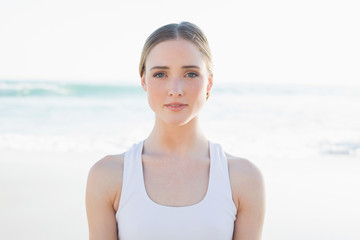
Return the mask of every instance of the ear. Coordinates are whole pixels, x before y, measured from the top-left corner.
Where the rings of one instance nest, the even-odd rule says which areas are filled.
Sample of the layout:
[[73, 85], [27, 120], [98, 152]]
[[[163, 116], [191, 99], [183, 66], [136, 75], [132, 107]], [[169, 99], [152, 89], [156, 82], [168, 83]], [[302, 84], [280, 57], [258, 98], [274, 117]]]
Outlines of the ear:
[[213, 74], [209, 74], [208, 78], [207, 91], [208, 92], [210, 92], [212, 88], [213, 84]]
[[141, 77], [141, 84], [144, 91], [147, 92], [147, 87], [145, 75], [144, 73]]

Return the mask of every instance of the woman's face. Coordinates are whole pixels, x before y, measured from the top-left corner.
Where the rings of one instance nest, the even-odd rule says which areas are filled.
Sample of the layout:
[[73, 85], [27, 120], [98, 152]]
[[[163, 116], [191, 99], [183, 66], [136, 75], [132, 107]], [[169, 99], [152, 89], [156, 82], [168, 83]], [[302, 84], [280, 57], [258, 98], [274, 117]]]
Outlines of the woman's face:
[[206, 101], [206, 92], [210, 91], [212, 86], [212, 77], [208, 73], [204, 55], [199, 50], [194, 44], [186, 40], [180, 39], [163, 41], [155, 46], [148, 55], [145, 64], [146, 68], [142, 78], [142, 85], [148, 96], [149, 105], [155, 113], [157, 119], [172, 125], [183, 125], [196, 118], [200, 111]]

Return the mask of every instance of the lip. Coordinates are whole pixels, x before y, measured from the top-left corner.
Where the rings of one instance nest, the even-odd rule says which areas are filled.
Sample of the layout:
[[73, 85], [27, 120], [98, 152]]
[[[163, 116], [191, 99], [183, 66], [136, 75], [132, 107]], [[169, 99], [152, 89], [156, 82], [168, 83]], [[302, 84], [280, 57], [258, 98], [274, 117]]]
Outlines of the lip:
[[175, 103], [169, 103], [164, 105], [168, 110], [173, 111], [180, 111], [187, 107], [189, 105], [177, 102], [173, 102]]

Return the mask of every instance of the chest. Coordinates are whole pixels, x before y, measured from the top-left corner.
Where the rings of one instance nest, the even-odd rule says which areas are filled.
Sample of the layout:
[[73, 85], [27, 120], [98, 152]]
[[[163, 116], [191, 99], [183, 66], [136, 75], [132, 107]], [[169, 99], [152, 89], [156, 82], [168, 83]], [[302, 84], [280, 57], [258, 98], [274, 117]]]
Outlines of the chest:
[[148, 197], [153, 201], [161, 205], [170, 206], [188, 206], [193, 205], [201, 201], [206, 195], [208, 189], [210, 173], [210, 159], [201, 159], [185, 162], [168, 161], [165, 159], [153, 159], [149, 157], [143, 157], [143, 176], [144, 184]]

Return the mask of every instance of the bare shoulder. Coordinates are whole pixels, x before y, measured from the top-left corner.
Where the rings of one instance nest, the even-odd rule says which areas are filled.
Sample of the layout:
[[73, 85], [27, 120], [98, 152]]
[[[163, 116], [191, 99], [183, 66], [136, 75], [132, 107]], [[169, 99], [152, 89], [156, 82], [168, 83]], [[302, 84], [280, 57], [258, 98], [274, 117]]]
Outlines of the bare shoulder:
[[226, 152], [226, 156], [228, 160], [229, 169], [229, 173], [237, 177], [237, 178], [250, 180], [249, 178], [253, 179], [254, 180], [262, 180], [262, 176], [261, 172], [257, 166], [250, 161], [246, 159], [234, 156], [227, 153]]
[[94, 164], [91, 168], [89, 172], [86, 190], [86, 209], [89, 227], [89, 239], [117, 239], [117, 229], [115, 216], [120, 197], [122, 182], [122, 175], [124, 163], [124, 154], [119, 155], [110, 155], [103, 158]]
[[106, 175], [109, 174], [110, 174], [115, 171], [116, 172], [118, 173], [118, 170], [122, 170], [124, 161], [124, 153], [116, 155], [108, 155], [104, 157], [98, 161], [91, 167], [89, 175], [93, 174], [96, 175], [100, 174], [101, 175], [105, 173]]
[[228, 161], [230, 182], [233, 195], [233, 199], [237, 208], [239, 209], [241, 204], [249, 200], [251, 201], [250, 197], [258, 197], [263, 198], [264, 194], [264, 182], [262, 174], [259, 168], [249, 160], [226, 154]]
[[113, 155], [109, 155], [96, 162], [91, 168], [89, 172], [87, 186], [87, 195], [91, 195], [93, 194], [108, 200], [115, 206], [120, 196], [122, 184], [122, 180], [124, 161], [124, 152], [123, 154]]

